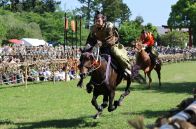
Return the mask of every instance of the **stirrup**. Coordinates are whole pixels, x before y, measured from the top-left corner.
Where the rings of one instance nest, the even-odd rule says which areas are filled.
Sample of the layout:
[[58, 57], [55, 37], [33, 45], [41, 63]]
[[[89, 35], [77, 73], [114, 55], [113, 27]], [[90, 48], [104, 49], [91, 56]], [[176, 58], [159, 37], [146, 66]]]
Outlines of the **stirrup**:
[[157, 58], [155, 61], [155, 64], [160, 64], [159, 60]]
[[131, 75], [132, 74], [130, 70], [126, 68], [125, 71], [127, 74]]

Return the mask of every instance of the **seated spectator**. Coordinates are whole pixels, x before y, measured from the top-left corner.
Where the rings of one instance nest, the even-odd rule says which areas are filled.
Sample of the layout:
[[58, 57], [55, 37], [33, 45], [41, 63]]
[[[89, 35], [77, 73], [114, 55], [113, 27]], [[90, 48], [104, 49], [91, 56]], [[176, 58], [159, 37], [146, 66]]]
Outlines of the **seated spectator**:
[[74, 67], [71, 67], [70, 71], [69, 72], [70, 80], [77, 78], [76, 77], [76, 73]]
[[44, 76], [45, 80], [50, 80], [51, 78], [52, 73], [51, 72], [49, 69], [46, 69], [45, 73], [44, 71]]

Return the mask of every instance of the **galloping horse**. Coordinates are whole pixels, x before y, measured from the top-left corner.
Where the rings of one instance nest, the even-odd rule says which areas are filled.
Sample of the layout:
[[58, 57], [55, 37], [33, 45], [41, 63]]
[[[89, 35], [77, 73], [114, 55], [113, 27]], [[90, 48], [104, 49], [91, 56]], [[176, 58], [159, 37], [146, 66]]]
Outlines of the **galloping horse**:
[[[125, 76], [123, 71], [119, 69], [114, 69], [114, 66], [112, 66], [111, 59], [110, 55], [104, 54], [100, 56], [99, 57], [98, 61], [96, 60], [94, 54], [89, 52], [85, 52], [81, 54], [79, 67], [81, 78], [81, 79], [78, 84], [80, 87], [82, 84], [82, 82], [84, 75], [89, 75], [91, 76], [90, 81], [87, 85], [87, 91], [89, 94], [92, 90], [93, 92], [93, 97], [91, 102], [92, 104], [96, 109], [98, 111], [94, 117], [94, 118], [98, 118], [102, 112], [104, 108], [108, 107], [108, 111], [110, 112], [114, 110], [119, 106], [120, 106], [125, 96], [127, 96], [130, 92], [129, 87], [130, 89], [131, 81], [131, 77], [127, 75]], [[123, 78], [127, 80], [127, 85], [124, 92], [120, 97], [118, 101], [113, 102], [115, 95], [115, 91], [118, 85], [122, 80]], [[99, 104], [98, 106], [97, 99], [99, 95], [103, 95], [103, 102], [100, 106]], [[109, 101], [109, 107], [108, 104], [108, 99]]]
[[143, 48], [143, 46], [142, 42], [136, 42], [135, 44], [135, 48], [137, 53], [136, 62], [136, 66], [137, 64], [140, 68], [141, 69], [144, 71], [145, 77], [146, 79], [146, 73], [147, 75], [149, 80], [148, 84], [148, 88], [152, 87], [151, 86], [152, 79], [151, 76], [151, 72], [154, 68], [157, 73], [159, 81], [159, 88], [161, 85], [161, 63], [160, 59], [158, 63], [156, 63], [152, 62], [149, 55], [148, 54]]

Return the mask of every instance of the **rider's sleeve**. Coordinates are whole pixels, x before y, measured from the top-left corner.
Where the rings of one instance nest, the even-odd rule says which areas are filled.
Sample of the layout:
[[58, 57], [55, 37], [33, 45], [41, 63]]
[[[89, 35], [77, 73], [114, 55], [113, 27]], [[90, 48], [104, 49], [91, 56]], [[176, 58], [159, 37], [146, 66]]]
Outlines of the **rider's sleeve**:
[[86, 41], [86, 45], [88, 45], [92, 46], [92, 47], [96, 45], [97, 41], [95, 36], [93, 32], [94, 32], [93, 29], [92, 29], [88, 36]]
[[114, 34], [115, 30], [113, 29], [115, 29], [113, 24], [111, 22], [107, 22], [109, 23], [106, 23], [106, 35], [105, 40], [107, 44], [112, 46], [113, 45], [114, 45], [116, 40], [115, 33]]
[[92, 44], [92, 40], [93, 38], [91, 32], [90, 32], [88, 36], [86, 41], [86, 45], [91, 44]]

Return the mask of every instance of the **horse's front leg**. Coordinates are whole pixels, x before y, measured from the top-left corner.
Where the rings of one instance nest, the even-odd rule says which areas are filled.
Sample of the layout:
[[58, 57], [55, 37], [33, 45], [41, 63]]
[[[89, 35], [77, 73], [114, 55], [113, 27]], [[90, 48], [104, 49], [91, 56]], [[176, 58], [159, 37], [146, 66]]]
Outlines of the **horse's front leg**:
[[102, 108], [106, 108], [108, 105], [108, 95], [106, 94], [104, 94], [103, 99], [103, 103], [101, 105]]
[[98, 119], [101, 114], [102, 114], [104, 107], [105, 109], [108, 105], [108, 95], [105, 94], [103, 97], [103, 103], [99, 106], [98, 107], [98, 111], [95, 115], [94, 118], [96, 119], [97, 117]]
[[116, 109], [118, 105], [119, 104], [114, 104], [113, 106], [114, 95], [115, 97], [115, 91], [114, 90], [110, 92], [109, 97], [109, 104], [108, 111], [110, 112]]
[[82, 74], [80, 74], [80, 79], [77, 85], [78, 87], [82, 87], [83, 83], [84, 75]]
[[94, 119], [99, 118], [99, 117], [101, 114], [103, 110], [103, 107], [98, 105], [97, 100], [98, 95], [94, 93], [93, 92], [93, 97], [91, 102], [94, 107], [95, 107], [98, 112], [95, 114]]
[[86, 86], [86, 89], [88, 93], [91, 93], [93, 90], [93, 85], [90, 81]]

